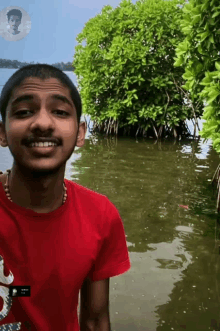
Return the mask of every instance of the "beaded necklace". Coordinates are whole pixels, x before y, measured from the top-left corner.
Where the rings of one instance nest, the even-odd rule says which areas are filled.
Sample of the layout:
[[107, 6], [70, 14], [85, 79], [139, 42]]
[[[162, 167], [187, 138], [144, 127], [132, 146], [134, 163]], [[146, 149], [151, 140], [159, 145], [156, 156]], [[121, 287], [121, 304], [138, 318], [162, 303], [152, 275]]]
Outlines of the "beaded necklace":
[[[6, 183], [4, 185], [4, 189], [7, 197], [12, 203], [12, 200], [9, 189], [9, 183], [8, 185], [9, 179], [9, 175], [11, 171], [11, 169], [7, 169], [6, 172], [7, 172]], [[65, 183], [63, 183], [64, 192], [63, 199], [63, 203], [61, 204], [64, 204], [67, 198], [67, 189], [65, 185]], [[3, 174], [2, 170], [1, 172], [0, 170], [0, 174]]]

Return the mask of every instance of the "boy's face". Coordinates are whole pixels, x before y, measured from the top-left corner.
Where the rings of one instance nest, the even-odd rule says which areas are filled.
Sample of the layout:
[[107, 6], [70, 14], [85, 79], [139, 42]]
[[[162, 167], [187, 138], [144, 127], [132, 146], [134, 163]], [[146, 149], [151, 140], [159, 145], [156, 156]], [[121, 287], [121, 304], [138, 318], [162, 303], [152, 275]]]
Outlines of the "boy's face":
[[17, 31], [20, 24], [21, 24], [21, 20], [19, 16], [13, 15], [12, 14], [9, 18], [10, 31], [11, 30], [15, 32]]
[[[75, 146], [80, 147], [84, 145], [85, 135], [86, 129], [85, 122], [80, 123], [78, 131], [77, 113], [68, 88], [64, 86], [55, 78], [43, 80], [33, 77], [24, 80], [21, 85], [14, 89], [6, 110], [6, 116], [5, 129], [0, 121], [0, 134], [1, 138], [6, 139], [6, 144], [0, 144], [4, 147], [8, 146], [13, 156], [16, 163], [35, 172], [50, 171], [56, 170], [64, 166], [74, 151]], [[51, 138], [56, 140], [59, 145], [50, 147], [31, 147], [30, 143], [35, 141], [38, 138], [48, 138], [48, 142]]]

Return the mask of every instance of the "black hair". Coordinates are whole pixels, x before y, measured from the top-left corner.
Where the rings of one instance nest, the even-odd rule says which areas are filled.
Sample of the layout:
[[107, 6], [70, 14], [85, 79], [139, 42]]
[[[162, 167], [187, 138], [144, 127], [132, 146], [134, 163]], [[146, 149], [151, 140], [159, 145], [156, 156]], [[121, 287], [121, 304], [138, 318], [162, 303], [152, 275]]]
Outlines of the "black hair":
[[22, 12], [20, 10], [16, 9], [13, 9], [11, 10], [7, 13], [8, 19], [9, 22], [10, 16], [15, 15], [15, 16], [19, 16], [19, 17], [21, 21], [22, 16]]
[[61, 84], [62, 84], [68, 88], [70, 92], [71, 98], [76, 108], [78, 124], [79, 124], [81, 116], [82, 111], [82, 107], [81, 98], [77, 89], [69, 77], [61, 70], [51, 65], [45, 64], [31, 64], [21, 68], [12, 75], [5, 84], [2, 90], [0, 97], [0, 110], [2, 118], [3, 125], [5, 126], [6, 114], [6, 109], [10, 98], [14, 89], [20, 85], [26, 78], [32, 77], [36, 77], [45, 80], [51, 78], [55, 78], [59, 80]]

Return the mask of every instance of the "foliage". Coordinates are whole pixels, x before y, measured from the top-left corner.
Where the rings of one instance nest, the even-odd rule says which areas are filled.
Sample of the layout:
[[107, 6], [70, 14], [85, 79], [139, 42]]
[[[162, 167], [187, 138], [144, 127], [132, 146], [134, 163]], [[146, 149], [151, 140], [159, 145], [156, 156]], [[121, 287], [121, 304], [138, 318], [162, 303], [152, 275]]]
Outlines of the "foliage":
[[200, 133], [203, 138], [212, 139], [214, 149], [220, 153], [220, 65], [220, 61], [219, 57], [220, 53], [220, 4], [219, 0], [191, 0], [184, 7], [183, 11], [184, 13], [181, 25], [182, 30], [185, 35], [185, 39], [178, 45], [176, 52], [177, 56], [175, 66], [180, 66], [184, 68], [185, 72], [183, 76], [187, 83], [183, 86], [189, 91], [190, 95], [193, 100], [201, 103], [205, 106], [204, 111], [203, 118], [206, 122], [203, 124], [203, 128]]
[[124, 0], [114, 9], [110, 6], [105, 6], [101, 13], [87, 22], [83, 30], [77, 37], [77, 44], [73, 62], [83, 103], [83, 112], [90, 115], [96, 126], [103, 129], [107, 134], [112, 132], [117, 133], [122, 128], [135, 130], [136, 134], [141, 130], [143, 134], [153, 129], [156, 137], [161, 136], [164, 128], [172, 134], [177, 135], [179, 126], [179, 131], [183, 130], [185, 120], [196, 116], [190, 104], [184, 102], [184, 93], [181, 87], [183, 80], [182, 76], [185, 71], [181, 68], [174, 68], [174, 62], [175, 50], [179, 42], [183, 40], [184, 36], [180, 29], [179, 23], [182, 16], [181, 5], [185, 0], [173, 0], [169, 1], [159, 0], [140, 0], [134, 4], [129, 0]]

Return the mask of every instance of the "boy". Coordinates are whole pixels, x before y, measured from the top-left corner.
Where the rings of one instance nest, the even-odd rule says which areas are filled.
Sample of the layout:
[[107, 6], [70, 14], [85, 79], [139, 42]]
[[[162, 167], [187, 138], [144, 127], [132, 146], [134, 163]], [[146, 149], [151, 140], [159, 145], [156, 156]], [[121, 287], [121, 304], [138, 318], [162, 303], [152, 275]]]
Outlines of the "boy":
[[10, 27], [9, 32], [14, 35], [16, 35], [20, 33], [20, 31], [18, 31], [18, 28], [21, 23], [22, 13], [20, 10], [16, 9], [12, 9], [7, 13], [8, 21]]
[[[80, 147], [84, 145], [86, 129], [85, 122], [80, 122], [81, 110], [81, 101], [78, 91], [65, 73], [55, 67], [44, 64], [35, 64], [23, 67], [14, 73], [3, 88], [0, 100], [0, 109], [2, 117], [0, 124], [0, 143], [2, 147], [8, 147], [14, 159], [12, 169], [0, 176], [0, 295], [3, 301], [3, 309], [0, 313], [0, 329], [11, 330], [50, 331], [54, 330], [71, 331], [79, 330], [77, 313], [78, 297], [80, 291], [80, 331], [110, 331], [109, 302], [109, 278], [124, 273], [131, 268], [122, 221], [116, 208], [107, 197], [90, 190], [64, 178], [66, 163], [74, 151], [75, 146]], [[21, 294], [11, 298], [10, 291], [27, 290], [28, 285], [30, 294]]]

